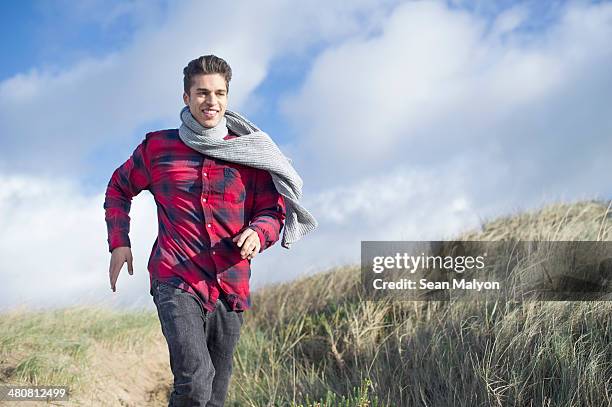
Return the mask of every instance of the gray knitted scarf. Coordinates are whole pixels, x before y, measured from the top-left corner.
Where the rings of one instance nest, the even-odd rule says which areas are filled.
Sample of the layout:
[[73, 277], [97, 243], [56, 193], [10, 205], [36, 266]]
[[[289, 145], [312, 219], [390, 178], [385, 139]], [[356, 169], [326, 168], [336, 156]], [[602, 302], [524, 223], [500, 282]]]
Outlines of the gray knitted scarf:
[[[179, 136], [184, 143], [191, 148], [203, 154], [216, 158], [268, 171], [271, 176], [276, 189], [284, 198], [286, 209], [286, 216], [281, 245], [289, 250], [292, 243], [296, 242], [303, 236], [317, 227], [317, 220], [303, 207], [298, 202], [302, 195], [303, 181], [291, 164], [290, 160], [284, 156], [271, 137], [238, 113], [228, 110], [216, 126], [212, 128], [206, 128], [196, 121], [186, 105], [181, 111], [180, 116], [182, 124], [179, 130]], [[227, 133], [228, 129], [239, 137], [225, 140], [223, 138]]]

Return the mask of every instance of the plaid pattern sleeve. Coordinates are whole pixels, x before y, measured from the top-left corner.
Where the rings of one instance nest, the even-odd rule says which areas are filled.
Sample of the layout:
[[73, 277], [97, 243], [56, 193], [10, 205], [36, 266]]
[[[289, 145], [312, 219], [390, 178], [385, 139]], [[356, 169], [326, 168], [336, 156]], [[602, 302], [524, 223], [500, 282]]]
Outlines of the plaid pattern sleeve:
[[114, 172], [107, 186], [104, 205], [108, 236], [109, 251], [112, 252], [114, 248], [124, 246], [131, 247], [129, 236], [130, 221], [129, 214], [132, 198], [145, 189], [148, 189], [150, 180], [148, 169], [148, 160], [145, 152], [147, 147], [145, 140], [137, 147], [130, 158], [118, 168]]
[[260, 252], [268, 248], [278, 241], [284, 222], [286, 214], [286, 210], [283, 197], [276, 190], [270, 174], [266, 171], [261, 170], [257, 172], [256, 181], [256, 197], [254, 205], [253, 216], [249, 228], [255, 230], [259, 237], [261, 244]]

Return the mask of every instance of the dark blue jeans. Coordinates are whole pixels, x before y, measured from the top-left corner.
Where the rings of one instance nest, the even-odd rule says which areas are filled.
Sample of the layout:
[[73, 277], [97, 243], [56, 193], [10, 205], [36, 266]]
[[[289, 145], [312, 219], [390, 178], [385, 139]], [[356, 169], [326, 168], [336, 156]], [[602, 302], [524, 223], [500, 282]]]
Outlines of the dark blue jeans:
[[207, 312], [193, 295], [171, 285], [154, 280], [152, 287], [153, 299], [156, 305], [163, 333], [168, 344], [171, 369], [174, 376], [174, 386], [169, 402], [169, 406], [223, 406], [232, 372], [232, 360], [234, 349], [238, 341], [243, 320], [242, 312], [232, 311], [224, 298], [218, 299], [214, 312]]

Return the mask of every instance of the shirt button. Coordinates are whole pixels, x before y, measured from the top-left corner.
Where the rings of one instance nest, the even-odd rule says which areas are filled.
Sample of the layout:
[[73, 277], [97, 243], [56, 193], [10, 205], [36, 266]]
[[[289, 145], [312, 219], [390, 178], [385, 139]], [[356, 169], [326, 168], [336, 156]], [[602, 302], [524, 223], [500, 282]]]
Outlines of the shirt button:
[[210, 223], [206, 225], [208, 226], [206, 227], [211, 228], [211, 224]]
[[216, 253], [216, 251], [212, 251], [212, 254], [215, 255]]
[[208, 200], [206, 198], [202, 198], [203, 202], [206, 202]]
[[203, 172], [203, 176], [206, 177], [207, 175], [207, 173], [205, 172]]

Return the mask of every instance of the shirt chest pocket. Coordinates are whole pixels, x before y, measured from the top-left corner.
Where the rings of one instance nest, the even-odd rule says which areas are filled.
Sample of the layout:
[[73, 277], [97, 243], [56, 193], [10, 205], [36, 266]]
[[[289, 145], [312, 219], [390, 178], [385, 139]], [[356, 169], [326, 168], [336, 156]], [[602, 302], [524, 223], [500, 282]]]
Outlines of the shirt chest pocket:
[[223, 173], [223, 200], [230, 203], [239, 204], [244, 203], [246, 196], [246, 186], [245, 188], [246, 180], [242, 176], [238, 169], [230, 167], [225, 167]]
[[159, 185], [157, 189], [162, 193], [168, 195], [185, 194], [197, 194], [201, 189], [201, 182], [198, 180], [197, 171], [188, 169], [172, 168], [170, 170], [166, 170], [161, 173]]

